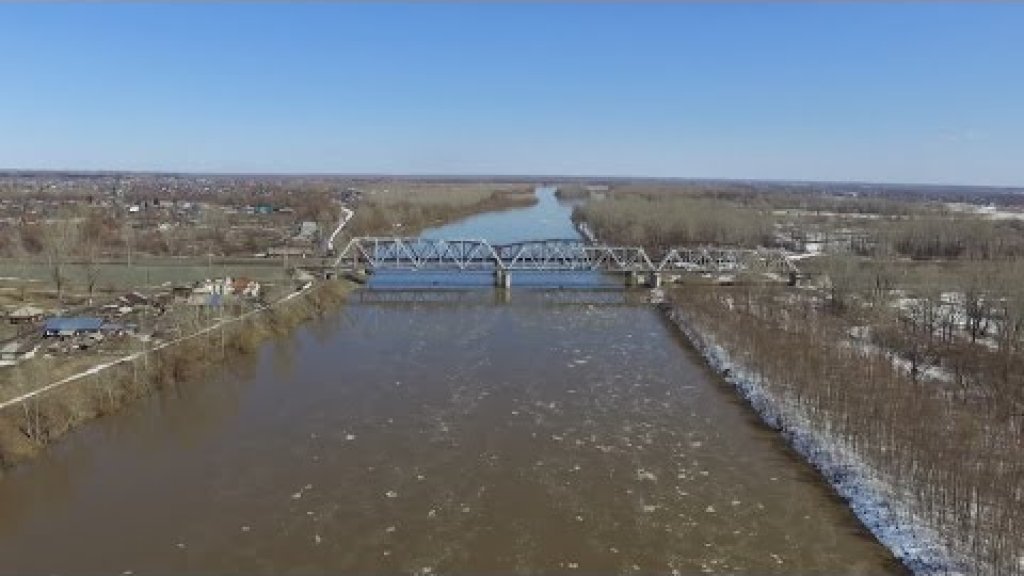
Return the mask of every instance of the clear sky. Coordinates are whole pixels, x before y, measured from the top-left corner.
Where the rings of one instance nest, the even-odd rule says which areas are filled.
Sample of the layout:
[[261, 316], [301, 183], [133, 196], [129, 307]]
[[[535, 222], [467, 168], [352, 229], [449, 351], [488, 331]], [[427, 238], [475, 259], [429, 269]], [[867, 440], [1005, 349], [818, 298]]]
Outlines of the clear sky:
[[0, 164], [1, 168], [275, 172], [621, 175], [1024, 185], [1024, 3], [956, 4], [580, 4], [239, 4], [184, 4], [0, 5]]

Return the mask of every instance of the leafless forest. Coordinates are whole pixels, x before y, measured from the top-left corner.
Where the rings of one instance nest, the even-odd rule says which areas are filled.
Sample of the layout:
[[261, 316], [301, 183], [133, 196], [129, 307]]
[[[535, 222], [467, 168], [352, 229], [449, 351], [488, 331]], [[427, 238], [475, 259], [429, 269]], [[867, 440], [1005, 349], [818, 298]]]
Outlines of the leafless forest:
[[1009, 202], [1003, 205], [969, 204], [925, 198], [863, 198], [639, 188], [613, 191], [605, 200], [591, 200], [575, 212], [601, 239], [644, 245], [654, 252], [672, 245], [714, 244], [784, 246], [793, 251], [804, 279], [793, 288], [753, 280], [734, 286], [680, 285], [668, 291], [673, 302], [690, 323], [755, 374], [782, 406], [786, 422], [801, 421], [866, 463], [872, 476], [888, 487], [902, 521], [927, 526], [977, 574], [1024, 574], [1024, 259], [1024, 215]]

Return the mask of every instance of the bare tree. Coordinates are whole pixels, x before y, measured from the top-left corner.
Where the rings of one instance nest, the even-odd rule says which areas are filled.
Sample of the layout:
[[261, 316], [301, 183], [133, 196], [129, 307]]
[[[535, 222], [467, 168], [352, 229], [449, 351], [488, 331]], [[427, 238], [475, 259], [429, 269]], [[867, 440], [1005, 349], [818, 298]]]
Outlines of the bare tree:
[[82, 262], [87, 289], [89, 298], [89, 303], [92, 304], [94, 292], [96, 286], [101, 276], [100, 258], [100, 250], [94, 239], [86, 237], [82, 239], [81, 247], [82, 251]]
[[75, 219], [61, 218], [46, 224], [42, 239], [44, 251], [48, 268], [57, 293], [58, 304], [63, 302], [63, 291], [67, 284], [66, 268], [70, 254], [78, 242], [78, 227]]

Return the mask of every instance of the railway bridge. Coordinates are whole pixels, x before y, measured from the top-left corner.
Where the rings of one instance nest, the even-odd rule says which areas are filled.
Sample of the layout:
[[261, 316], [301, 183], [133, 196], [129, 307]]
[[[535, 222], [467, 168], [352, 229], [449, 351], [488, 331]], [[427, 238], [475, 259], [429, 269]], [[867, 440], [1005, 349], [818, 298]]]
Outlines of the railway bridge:
[[415, 237], [356, 237], [349, 241], [334, 263], [334, 267], [343, 270], [373, 272], [385, 270], [427, 270], [461, 272], [492, 272], [497, 286], [510, 288], [512, 274], [517, 271], [542, 272], [572, 272], [589, 271], [624, 274], [627, 285], [645, 284], [652, 287], [659, 287], [664, 273], [772, 275], [793, 282], [799, 270], [782, 250], [752, 249], [706, 246], [668, 249], [653, 260], [643, 247], [603, 245], [576, 239], [553, 239], [494, 244], [482, 239], [434, 239]]

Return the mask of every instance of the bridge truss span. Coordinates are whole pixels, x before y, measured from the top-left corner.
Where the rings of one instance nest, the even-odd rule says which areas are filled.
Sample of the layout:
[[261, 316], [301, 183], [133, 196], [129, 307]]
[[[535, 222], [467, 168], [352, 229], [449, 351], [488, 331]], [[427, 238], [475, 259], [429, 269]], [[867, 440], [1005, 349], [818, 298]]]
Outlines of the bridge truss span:
[[339, 256], [336, 265], [343, 268], [366, 268], [372, 270], [412, 270], [429, 269], [466, 271], [475, 270], [493, 270], [500, 259], [494, 247], [484, 239], [467, 239], [445, 240], [420, 238], [382, 237], [359, 237], [351, 240]]
[[799, 271], [783, 250], [759, 248], [755, 249], [723, 248], [706, 246], [691, 248], [674, 248], [668, 251], [657, 266], [658, 271], [667, 272], [728, 273], [742, 273], [788, 275]]
[[643, 272], [651, 270], [653, 265], [642, 247], [617, 247], [592, 244], [579, 240], [554, 239], [550, 240], [529, 241], [496, 246], [495, 248], [501, 260], [501, 269], [506, 270], [546, 271], [550, 270], [563, 271]]
[[340, 254], [334, 266], [347, 269], [388, 270], [488, 271], [504, 274], [516, 271], [551, 272], [595, 271], [635, 274], [691, 273], [710, 274], [764, 274], [785, 277], [798, 271], [783, 250], [749, 249], [707, 246], [669, 249], [659, 261], [652, 261], [643, 247], [602, 245], [577, 239], [548, 239], [494, 245], [483, 239], [444, 239], [385, 237], [358, 237], [352, 239]]

